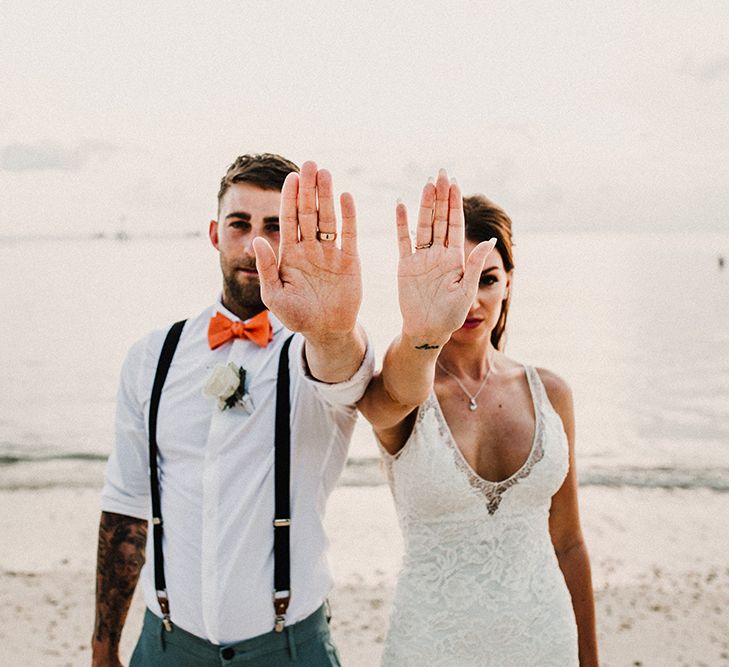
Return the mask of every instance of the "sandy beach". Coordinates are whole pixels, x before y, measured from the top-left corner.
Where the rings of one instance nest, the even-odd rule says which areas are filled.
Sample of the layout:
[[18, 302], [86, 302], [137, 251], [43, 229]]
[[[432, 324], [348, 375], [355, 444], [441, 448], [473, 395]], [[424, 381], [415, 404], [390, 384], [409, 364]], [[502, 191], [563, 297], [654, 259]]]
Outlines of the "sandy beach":
[[[729, 494], [710, 491], [586, 487], [581, 492], [583, 526], [592, 558], [602, 664], [606, 667], [729, 666], [729, 534], [725, 525], [729, 510]], [[1, 491], [3, 547], [0, 558], [0, 663], [4, 666], [73, 667], [90, 664], [89, 640], [92, 628], [95, 548], [98, 517], [98, 490], [91, 488], [53, 488], [48, 489]], [[327, 520], [331, 542], [331, 560], [338, 583], [332, 595], [333, 630], [344, 666], [359, 667], [378, 666], [402, 545], [387, 486], [338, 487], [331, 498]], [[136, 595], [123, 638], [122, 659], [128, 661], [143, 615], [142, 600]]]

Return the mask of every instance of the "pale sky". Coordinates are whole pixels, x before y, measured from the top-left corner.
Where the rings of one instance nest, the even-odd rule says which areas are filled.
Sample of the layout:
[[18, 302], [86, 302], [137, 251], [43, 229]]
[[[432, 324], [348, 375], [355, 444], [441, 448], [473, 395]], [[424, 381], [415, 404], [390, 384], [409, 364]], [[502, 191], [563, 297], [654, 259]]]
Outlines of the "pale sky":
[[422, 182], [442, 165], [457, 177], [466, 193], [483, 192], [503, 206], [521, 229], [725, 229], [729, 227], [729, 2], [453, 2], [389, 3], [116, 2], [85, 0], [69, 3], [4, 0], [0, 18], [0, 235], [113, 233], [123, 226], [129, 233], [205, 230], [213, 214], [219, 178], [237, 154], [255, 151], [276, 151], [300, 163], [309, 158], [332, 170], [336, 188], [354, 192], [363, 231], [389, 228], [396, 197], [415, 207]]

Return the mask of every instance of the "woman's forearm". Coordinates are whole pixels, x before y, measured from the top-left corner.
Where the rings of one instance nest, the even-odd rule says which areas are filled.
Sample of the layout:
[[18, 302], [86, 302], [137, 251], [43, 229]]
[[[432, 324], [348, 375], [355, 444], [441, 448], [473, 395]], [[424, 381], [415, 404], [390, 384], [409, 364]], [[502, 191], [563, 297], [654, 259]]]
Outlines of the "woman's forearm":
[[431, 392], [434, 380], [436, 361], [443, 341], [427, 341], [423, 339], [414, 339], [402, 333], [393, 343], [388, 350], [383, 361], [382, 378], [388, 395], [394, 400], [401, 404], [412, 407], [421, 404]]
[[410, 412], [427, 398], [433, 387], [436, 360], [442, 346], [442, 341], [427, 341], [413, 339], [402, 333], [389, 347], [384, 357], [382, 371], [371, 383], [358, 408], [376, 429], [386, 429], [402, 421]]
[[571, 596], [578, 631], [580, 667], [595, 667], [599, 665], [596, 630], [594, 597], [593, 592], [589, 556], [584, 542], [580, 541], [561, 552], [557, 552], [557, 558]]

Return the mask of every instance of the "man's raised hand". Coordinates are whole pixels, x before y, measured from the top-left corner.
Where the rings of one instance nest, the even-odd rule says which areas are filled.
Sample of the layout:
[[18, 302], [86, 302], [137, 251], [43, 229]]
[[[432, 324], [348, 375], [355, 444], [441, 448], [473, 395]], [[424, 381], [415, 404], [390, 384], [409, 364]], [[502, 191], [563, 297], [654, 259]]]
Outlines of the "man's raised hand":
[[340, 196], [342, 219], [340, 235], [341, 245], [337, 244], [337, 226], [331, 174], [326, 170], [319, 170], [314, 162], [304, 162], [300, 174], [292, 173], [286, 178], [282, 190], [280, 217], [280, 243], [278, 261], [272, 248], [263, 238], [254, 239], [254, 247], [263, 303], [291, 330], [303, 333], [309, 340], [325, 340], [329, 337], [346, 334], [354, 330], [362, 296], [361, 272], [357, 249], [356, 215], [354, 201], [349, 193]]

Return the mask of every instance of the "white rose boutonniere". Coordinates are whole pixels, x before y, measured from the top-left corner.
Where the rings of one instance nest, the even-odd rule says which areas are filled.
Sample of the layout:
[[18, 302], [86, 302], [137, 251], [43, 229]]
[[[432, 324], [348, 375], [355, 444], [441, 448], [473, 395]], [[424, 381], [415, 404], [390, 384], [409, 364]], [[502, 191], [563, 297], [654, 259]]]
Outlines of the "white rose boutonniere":
[[226, 365], [219, 365], [214, 368], [203, 390], [203, 396], [216, 399], [220, 410], [225, 410], [233, 407], [238, 404], [242, 405], [248, 414], [253, 411], [253, 405], [249, 395], [245, 391], [246, 370], [231, 362]]

